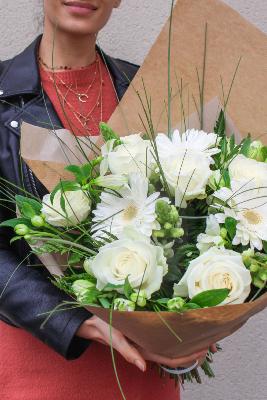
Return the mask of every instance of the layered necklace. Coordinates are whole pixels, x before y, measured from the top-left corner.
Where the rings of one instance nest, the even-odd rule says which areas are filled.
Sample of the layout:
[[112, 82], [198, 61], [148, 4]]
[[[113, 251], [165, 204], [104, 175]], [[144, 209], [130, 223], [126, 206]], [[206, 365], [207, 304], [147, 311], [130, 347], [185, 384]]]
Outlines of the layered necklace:
[[[81, 133], [90, 136], [92, 133], [92, 127], [98, 128], [99, 121], [103, 121], [103, 87], [104, 83], [103, 78], [102, 64], [99, 54], [97, 53], [95, 62], [89, 66], [80, 68], [79, 69], [84, 74], [86, 70], [90, 68], [90, 81], [86, 87], [82, 90], [78, 85], [77, 79], [72, 82], [64, 81], [64, 74], [59, 72], [63, 72], [71, 73], [72, 69], [68, 67], [55, 67], [52, 69], [39, 57], [40, 65], [45, 68], [50, 80], [54, 86], [64, 114], [67, 120], [68, 112], [71, 112], [78, 123], [77, 127]], [[92, 90], [93, 86], [96, 93], [92, 104]], [[54, 71], [59, 69], [58, 73]]]

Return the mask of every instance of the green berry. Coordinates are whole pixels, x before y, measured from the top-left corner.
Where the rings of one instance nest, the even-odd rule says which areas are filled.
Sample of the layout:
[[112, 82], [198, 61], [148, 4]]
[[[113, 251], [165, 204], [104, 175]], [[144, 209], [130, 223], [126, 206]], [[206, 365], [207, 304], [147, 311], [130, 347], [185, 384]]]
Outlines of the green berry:
[[131, 301], [127, 300], [123, 298], [118, 298], [114, 300], [114, 310], [123, 311], [134, 311], [135, 309], [135, 303]]
[[266, 281], [267, 279], [267, 271], [265, 270], [261, 270], [260, 272], [259, 270], [258, 276], [262, 281]]
[[176, 297], [172, 299], [171, 299], [167, 302], [167, 306], [170, 312], [171, 311], [176, 311], [182, 309], [185, 304], [185, 300], [180, 297]]
[[165, 230], [161, 229], [162, 230], [154, 230], [153, 232], [153, 236], [156, 238], [164, 238], [165, 236]]
[[167, 218], [166, 218], [170, 210], [170, 207], [166, 201], [162, 200], [158, 200], [156, 203], [156, 213], [159, 217], [163, 219], [167, 222]]
[[28, 227], [24, 224], [19, 224], [15, 226], [14, 230], [16, 234], [20, 236], [23, 236], [27, 235], [30, 231]]
[[146, 295], [145, 291], [141, 290], [140, 291], [139, 293], [137, 292], [132, 293], [130, 297], [130, 300], [135, 303], [140, 307], [145, 307], [147, 299], [146, 300]]
[[253, 282], [254, 286], [255, 286], [260, 289], [263, 289], [265, 285], [265, 282], [258, 278], [259, 277], [254, 277], [256, 278], [253, 278]]
[[31, 218], [31, 223], [33, 226], [38, 228], [44, 226], [45, 222], [42, 216], [39, 216], [37, 215]]
[[250, 271], [254, 273], [258, 272], [260, 268], [260, 266], [254, 261], [252, 261], [251, 265], [249, 267]]
[[170, 231], [170, 236], [175, 239], [182, 238], [180, 237], [184, 236], [184, 232], [183, 228], [172, 228]]
[[164, 229], [169, 230], [174, 226], [170, 223], [168, 222], [167, 222], [164, 224]]
[[168, 220], [169, 222], [174, 224], [178, 222], [179, 218], [179, 214], [178, 211], [174, 205], [171, 205], [170, 210], [168, 217]]

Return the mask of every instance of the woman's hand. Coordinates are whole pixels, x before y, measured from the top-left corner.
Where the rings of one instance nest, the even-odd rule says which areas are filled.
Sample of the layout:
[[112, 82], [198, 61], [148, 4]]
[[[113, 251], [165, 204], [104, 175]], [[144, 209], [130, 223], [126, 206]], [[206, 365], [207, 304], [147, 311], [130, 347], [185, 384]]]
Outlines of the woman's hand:
[[[133, 364], [143, 372], [146, 370], [146, 360], [152, 361], [156, 363], [165, 365], [171, 368], [180, 367], [178, 366], [186, 367], [191, 365], [198, 360], [200, 365], [205, 359], [208, 350], [206, 349], [199, 351], [199, 352], [186, 357], [180, 357], [173, 359], [157, 355], [139, 347], [138, 348], [131, 344], [121, 332], [114, 328], [112, 328], [112, 342], [113, 348], [119, 352], [126, 361]], [[105, 322], [96, 316], [93, 317], [85, 321], [81, 326], [77, 332], [77, 336], [87, 339], [93, 340], [109, 346], [110, 344], [110, 326]], [[216, 347], [214, 345], [212, 351], [215, 351]]]

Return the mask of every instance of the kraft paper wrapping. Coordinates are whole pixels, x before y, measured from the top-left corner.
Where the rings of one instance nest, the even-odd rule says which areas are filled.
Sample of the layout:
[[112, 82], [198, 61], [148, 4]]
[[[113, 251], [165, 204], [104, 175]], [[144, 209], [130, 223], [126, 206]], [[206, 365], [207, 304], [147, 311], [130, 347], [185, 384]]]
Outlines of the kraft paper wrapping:
[[[169, 330], [156, 312], [125, 312], [113, 311], [113, 321], [112, 326], [118, 329], [127, 337], [139, 346], [157, 354], [171, 358], [186, 356], [203, 349], [207, 348], [212, 344], [229, 336], [242, 327], [250, 317], [263, 310], [267, 305], [267, 293], [260, 298], [252, 303], [247, 303], [239, 305], [229, 305], [197, 310], [191, 310], [185, 313], [181, 314], [170, 312], [160, 312], [161, 316], [182, 340], [181, 343]], [[110, 319], [110, 311], [106, 309], [95, 307], [88, 307], [88, 310], [108, 323]]]
[[64, 180], [73, 179], [73, 175], [63, 169], [68, 165], [73, 164], [80, 165], [87, 162], [84, 154], [90, 158], [92, 158], [96, 150], [95, 144], [98, 138], [94, 137], [76, 137], [67, 130], [63, 129], [59, 130], [52, 130], [39, 127], [23, 122], [21, 128], [21, 135], [20, 148], [21, 156], [36, 176], [50, 192], [58, 184], [60, 180]]
[[[225, 92], [227, 93], [240, 57], [242, 58], [227, 108], [227, 112], [242, 136], [251, 133], [253, 137], [261, 137], [266, 143], [267, 131], [267, 36], [220, 0], [178, 0], [173, 13], [172, 64], [171, 70], [173, 94], [177, 92], [176, 77], [183, 80], [183, 100], [185, 107], [185, 114], [189, 115], [196, 111], [192, 96], [198, 101], [199, 96], [196, 67], [202, 80], [202, 71], [204, 48], [205, 26], [207, 22], [207, 49], [205, 91], [205, 102], [209, 102], [213, 98], [221, 94], [221, 77], [224, 84]], [[144, 97], [142, 86], [143, 79], [149, 96], [151, 96], [153, 121], [159, 121], [157, 131], [166, 132], [167, 122], [167, 117], [164, 111], [167, 100], [167, 78], [168, 74], [167, 55], [169, 22], [166, 24], [132, 83], [133, 87]], [[144, 116], [137, 96], [134, 90], [130, 87], [109, 122], [113, 129], [122, 134], [140, 132], [143, 128], [137, 114]], [[172, 121], [172, 126], [176, 126], [182, 119], [181, 115], [179, 95], [173, 100]]]

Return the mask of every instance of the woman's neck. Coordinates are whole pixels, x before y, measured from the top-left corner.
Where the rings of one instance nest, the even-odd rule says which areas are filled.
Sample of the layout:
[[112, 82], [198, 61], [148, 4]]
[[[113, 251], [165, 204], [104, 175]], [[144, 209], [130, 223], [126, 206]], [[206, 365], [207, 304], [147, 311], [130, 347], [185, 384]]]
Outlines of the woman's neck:
[[66, 66], [70, 68], [78, 68], [86, 66], [93, 63], [96, 58], [96, 52], [95, 47], [96, 39], [96, 35], [84, 36], [77, 36], [64, 33], [66, 32], [53, 31], [45, 29], [40, 45], [39, 52], [39, 56], [47, 66], [56, 68], [60, 66]]

